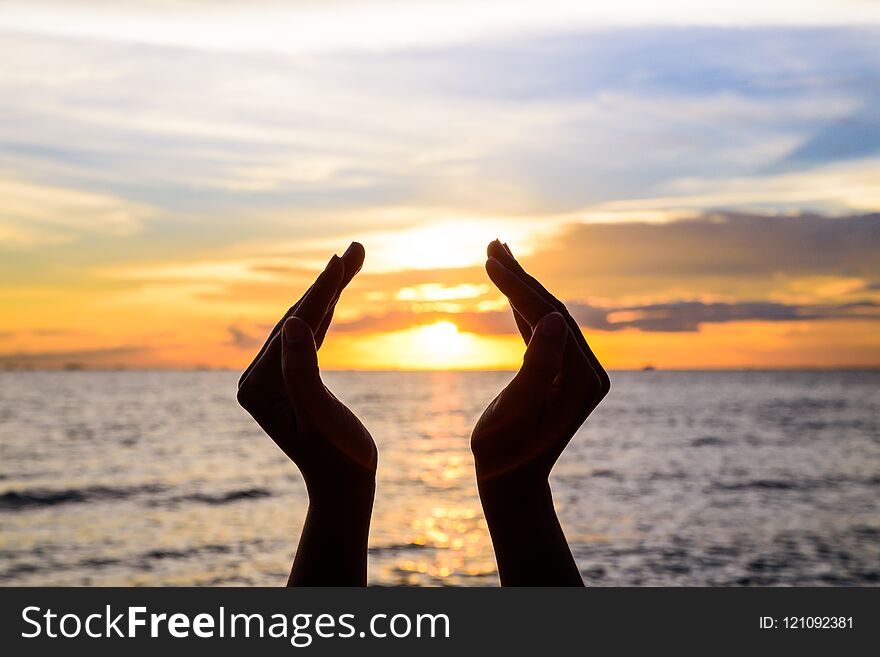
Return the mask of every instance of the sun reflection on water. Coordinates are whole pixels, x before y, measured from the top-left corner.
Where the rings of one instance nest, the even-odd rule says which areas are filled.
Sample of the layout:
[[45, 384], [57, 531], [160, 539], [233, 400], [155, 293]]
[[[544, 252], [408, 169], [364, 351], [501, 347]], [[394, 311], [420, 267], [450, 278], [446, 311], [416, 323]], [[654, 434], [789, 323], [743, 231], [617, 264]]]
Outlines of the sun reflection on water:
[[491, 575], [495, 572], [495, 565], [492, 559], [486, 524], [477, 508], [466, 507], [434, 507], [427, 516], [415, 518], [410, 525], [414, 533], [411, 540], [412, 544], [434, 549], [428, 558], [406, 558], [398, 560], [395, 570], [409, 583], [418, 583], [421, 575], [438, 580], [454, 577], [458, 578]]
[[474, 398], [474, 391], [462, 385], [462, 379], [451, 372], [433, 372], [424, 374], [424, 395], [419, 401], [420, 411], [415, 419], [416, 437], [406, 442], [398, 442], [394, 453], [388, 455], [393, 467], [407, 471], [411, 483], [406, 492], [406, 501], [388, 512], [388, 522], [406, 528], [406, 542], [394, 551], [394, 561], [381, 559], [381, 579], [411, 585], [429, 585], [492, 584], [496, 570], [492, 548], [473, 478], [473, 462], [468, 440], [471, 427], [484, 400]]

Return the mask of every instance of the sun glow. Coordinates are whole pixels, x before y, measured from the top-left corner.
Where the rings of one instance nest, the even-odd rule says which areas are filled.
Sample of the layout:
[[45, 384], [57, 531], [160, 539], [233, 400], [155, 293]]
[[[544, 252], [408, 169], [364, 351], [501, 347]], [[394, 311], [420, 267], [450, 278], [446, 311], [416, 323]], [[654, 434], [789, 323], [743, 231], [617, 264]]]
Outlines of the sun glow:
[[462, 331], [452, 321], [442, 320], [429, 324], [425, 324], [394, 331], [365, 334], [336, 333], [321, 346], [320, 359], [322, 368], [339, 369], [453, 370], [511, 369], [517, 367], [521, 361], [523, 346], [519, 335], [485, 335]]
[[423, 326], [418, 329], [414, 339], [416, 345], [423, 348], [432, 359], [456, 359], [462, 356], [467, 348], [467, 339], [458, 329], [454, 323], [447, 321], [440, 321], [433, 324]]

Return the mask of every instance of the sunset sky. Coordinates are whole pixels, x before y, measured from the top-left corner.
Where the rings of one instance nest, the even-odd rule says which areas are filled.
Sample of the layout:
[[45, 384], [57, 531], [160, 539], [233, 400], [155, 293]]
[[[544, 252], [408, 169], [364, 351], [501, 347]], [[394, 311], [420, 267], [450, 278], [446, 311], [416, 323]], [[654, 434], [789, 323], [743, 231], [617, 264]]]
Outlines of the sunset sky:
[[366, 246], [366, 266], [344, 295], [320, 360], [326, 368], [509, 368], [519, 364], [523, 348], [506, 304], [483, 270], [486, 243], [500, 237], [571, 310], [600, 358], [610, 368], [793, 367], [880, 366], [880, 213], [880, 149], [880, 4], [877, 0], [564, 2], [520, 0], [220, 2], [74, 0], [61, 3], [0, 1], [0, 367], [244, 367], [282, 312], [298, 298], [330, 256], [356, 239]]

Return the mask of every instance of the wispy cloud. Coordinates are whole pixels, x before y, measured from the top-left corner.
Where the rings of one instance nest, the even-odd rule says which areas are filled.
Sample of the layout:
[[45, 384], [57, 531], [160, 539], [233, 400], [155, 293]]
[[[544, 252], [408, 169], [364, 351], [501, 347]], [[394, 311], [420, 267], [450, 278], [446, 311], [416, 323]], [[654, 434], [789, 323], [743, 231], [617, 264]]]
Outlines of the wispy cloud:
[[[94, 190], [167, 209], [233, 217], [242, 213], [375, 210], [390, 206], [451, 206], [478, 212], [568, 212], [596, 203], [679, 195], [706, 206], [776, 205], [828, 209], [869, 209], [877, 194], [826, 190], [811, 195], [789, 172], [849, 161], [848, 175], [876, 176], [877, 162], [851, 161], [873, 154], [880, 128], [870, 120], [880, 61], [876, 29], [625, 29], [578, 33], [569, 28], [565, 33], [353, 55], [342, 53], [302, 56], [215, 52], [84, 38], [65, 39], [8, 32], [0, 42], [0, 93], [6, 118], [0, 125], [0, 164], [25, 179]], [[823, 174], [831, 187], [840, 182], [832, 170]], [[701, 191], [680, 189], [683, 183], [702, 183]]]
[[97, 233], [124, 236], [134, 233], [154, 212], [148, 206], [109, 195], [8, 179], [0, 179], [0, 246], [29, 247], [70, 241], [83, 233]]
[[253, 51], [298, 54], [344, 50], [375, 51], [507, 37], [527, 31], [547, 32], [564, 29], [648, 25], [707, 25], [718, 26], [791, 25], [846, 25], [880, 23], [880, 13], [875, 3], [862, 0], [779, 0], [769, 3], [758, 0], [669, 0], [659, 3], [648, 0], [620, 0], [612, 4], [557, 0], [550, 5], [538, 0], [471, 0], [465, 3], [424, 0], [402, 3], [391, 0], [336, 0], [332, 2], [262, 0], [254, 2], [159, 2], [144, 0], [123, 3], [98, 0], [65, 2], [36, 1], [5, 4], [0, 26], [23, 31], [168, 46], [182, 46], [214, 51]]

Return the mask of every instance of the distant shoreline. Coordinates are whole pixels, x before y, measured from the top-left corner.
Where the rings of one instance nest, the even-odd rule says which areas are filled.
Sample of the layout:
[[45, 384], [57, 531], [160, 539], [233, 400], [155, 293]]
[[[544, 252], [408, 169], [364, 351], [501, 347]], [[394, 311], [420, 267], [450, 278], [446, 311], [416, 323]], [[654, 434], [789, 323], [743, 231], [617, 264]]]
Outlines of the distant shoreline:
[[[812, 366], [784, 367], [745, 367], [739, 368], [717, 367], [690, 368], [660, 367], [646, 369], [642, 367], [624, 368], [609, 368], [609, 372], [632, 372], [650, 374], [701, 372], [735, 373], [740, 372], [829, 372], [880, 372], [880, 364], [861, 367], [839, 366], [822, 367]], [[170, 367], [165, 368], [89, 367], [60, 367], [46, 368], [24, 367], [0, 367], [0, 373], [58, 373], [62, 374], [144, 372], [192, 373], [205, 372], [241, 372], [242, 368]], [[337, 373], [436, 373], [447, 372], [464, 373], [515, 372], [515, 368], [479, 369], [341, 369], [324, 368], [323, 371]]]

